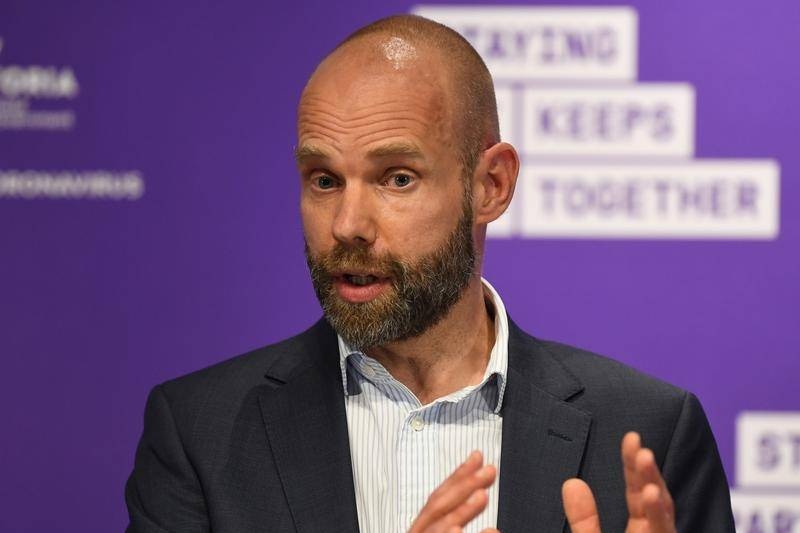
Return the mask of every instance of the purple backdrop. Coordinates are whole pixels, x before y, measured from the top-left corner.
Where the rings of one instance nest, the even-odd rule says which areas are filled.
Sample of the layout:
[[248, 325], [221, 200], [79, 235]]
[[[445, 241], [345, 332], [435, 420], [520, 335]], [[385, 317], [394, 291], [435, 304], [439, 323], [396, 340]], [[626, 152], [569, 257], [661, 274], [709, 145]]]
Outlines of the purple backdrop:
[[[50, 2], [6, 0], [0, 3], [0, 65], [71, 66], [79, 92], [31, 100], [31, 109], [72, 112], [75, 124], [69, 128], [0, 128], [0, 170], [136, 172], [146, 186], [138, 200], [0, 198], [0, 402], [4, 429], [0, 449], [0, 530], [11, 532], [79, 531], [87, 533], [121, 530], [126, 522], [122, 488], [131, 468], [147, 392], [154, 384], [300, 331], [320, 315], [303, 261], [293, 160], [294, 108], [301, 88], [319, 58], [355, 27], [382, 16], [411, 9], [408, 2], [271, 3], [153, 2]], [[695, 85], [697, 158], [773, 158], [781, 165], [781, 234], [775, 240], [491, 240], [484, 274], [499, 289], [513, 318], [529, 332], [602, 352], [696, 393], [703, 402], [713, 426], [731, 483], [735, 484], [735, 420], [744, 410], [799, 410], [796, 382], [800, 371], [797, 346], [800, 257], [800, 149], [800, 63], [800, 11], [795, 0], [631, 1], [639, 16], [639, 81], [684, 81]], [[601, 5], [605, 2], [548, 0], [548, 5]]]

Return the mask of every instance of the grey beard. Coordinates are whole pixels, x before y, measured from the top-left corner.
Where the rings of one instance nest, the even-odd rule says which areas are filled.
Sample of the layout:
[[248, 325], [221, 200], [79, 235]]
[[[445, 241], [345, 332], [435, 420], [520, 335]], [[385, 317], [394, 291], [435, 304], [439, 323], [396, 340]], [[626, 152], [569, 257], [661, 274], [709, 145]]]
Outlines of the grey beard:
[[[373, 258], [367, 248], [347, 248], [339, 244], [329, 253], [312, 257], [306, 244], [306, 257], [315, 291], [327, 320], [350, 347], [362, 351], [368, 348], [418, 336], [441, 321], [460, 298], [468, 284], [475, 268], [475, 253], [472, 237], [472, 216], [471, 205], [465, 201], [465, 207], [456, 228], [441, 247], [411, 265], [391, 257]], [[331, 272], [342, 269], [346, 266], [357, 266], [368, 269], [372, 267], [391, 274], [392, 286], [389, 292], [368, 302], [356, 303], [344, 301], [336, 293]]]

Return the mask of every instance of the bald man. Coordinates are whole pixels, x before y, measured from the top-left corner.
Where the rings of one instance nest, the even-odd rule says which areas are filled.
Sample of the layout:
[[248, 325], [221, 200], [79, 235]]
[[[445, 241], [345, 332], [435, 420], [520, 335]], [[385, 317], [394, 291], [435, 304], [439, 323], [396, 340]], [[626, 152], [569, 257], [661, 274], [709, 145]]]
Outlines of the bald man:
[[348, 532], [377, 533], [542, 532], [605, 533], [734, 532], [726, 478], [705, 416], [695, 396], [599, 356], [527, 335], [512, 322], [497, 291], [480, 275], [487, 224], [500, 217], [511, 201], [520, 162], [514, 147], [500, 140], [492, 78], [475, 50], [453, 30], [419, 17], [399, 16], [378, 21], [352, 34], [316, 68], [299, 100], [296, 158], [301, 182], [301, 211], [308, 266], [325, 317], [300, 335], [154, 387], [147, 402], [144, 431], [126, 490], [131, 532]]

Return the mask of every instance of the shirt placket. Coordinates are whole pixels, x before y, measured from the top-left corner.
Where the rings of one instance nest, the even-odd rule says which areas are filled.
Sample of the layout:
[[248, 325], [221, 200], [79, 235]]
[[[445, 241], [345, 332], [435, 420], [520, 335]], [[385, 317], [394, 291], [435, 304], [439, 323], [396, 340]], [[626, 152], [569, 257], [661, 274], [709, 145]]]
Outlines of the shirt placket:
[[398, 452], [398, 518], [397, 531], [406, 531], [423, 507], [438, 478], [438, 447], [435, 420], [439, 405], [432, 405], [424, 408], [420, 407], [408, 411], [399, 433]]

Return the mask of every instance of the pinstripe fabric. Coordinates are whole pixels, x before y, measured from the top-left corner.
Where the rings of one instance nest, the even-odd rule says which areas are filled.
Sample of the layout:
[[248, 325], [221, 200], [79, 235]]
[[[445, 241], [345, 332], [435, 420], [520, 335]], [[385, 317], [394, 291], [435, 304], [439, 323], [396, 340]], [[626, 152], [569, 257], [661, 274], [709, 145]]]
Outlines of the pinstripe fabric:
[[[487, 462], [500, 467], [502, 420], [499, 414], [505, 387], [508, 356], [508, 322], [503, 302], [493, 287], [483, 279], [487, 300], [491, 300], [495, 311], [495, 343], [482, 381], [477, 385], [464, 388], [423, 406], [408, 388], [391, 376], [381, 364], [361, 352], [351, 350], [339, 336], [339, 347], [356, 496], [357, 510], [361, 533], [401, 533], [406, 531], [432, 491], [474, 450], [481, 450]], [[498, 482], [489, 491], [488, 508], [465, 529], [466, 533], [478, 533], [483, 527], [496, 527], [498, 504]]]

